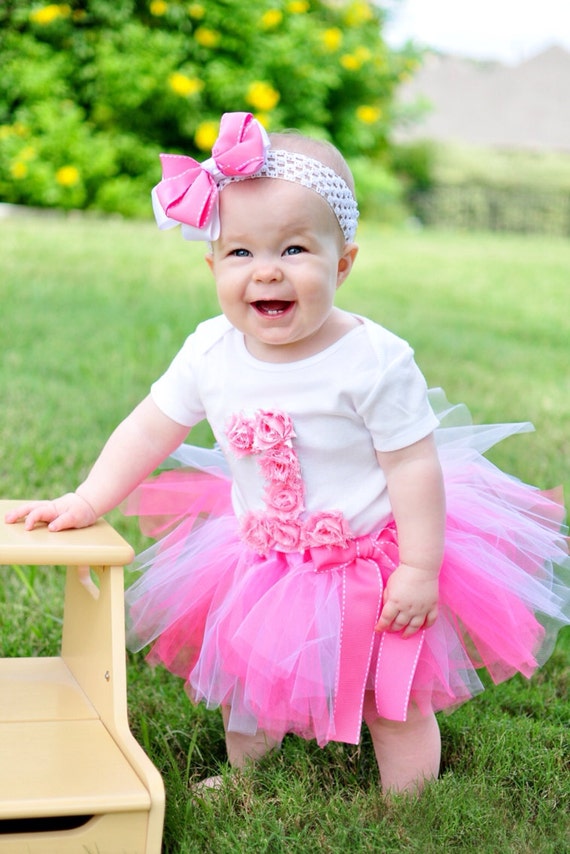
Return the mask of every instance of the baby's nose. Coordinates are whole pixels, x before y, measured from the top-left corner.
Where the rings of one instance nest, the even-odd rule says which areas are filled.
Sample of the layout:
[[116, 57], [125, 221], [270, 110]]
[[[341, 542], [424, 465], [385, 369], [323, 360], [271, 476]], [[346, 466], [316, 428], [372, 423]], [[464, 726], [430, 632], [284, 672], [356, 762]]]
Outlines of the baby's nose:
[[255, 281], [263, 283], [280, 282], [283, 280], [283, 272], [278, 262], [269, 260], [261, 261], [257, 264], [254, 274]]

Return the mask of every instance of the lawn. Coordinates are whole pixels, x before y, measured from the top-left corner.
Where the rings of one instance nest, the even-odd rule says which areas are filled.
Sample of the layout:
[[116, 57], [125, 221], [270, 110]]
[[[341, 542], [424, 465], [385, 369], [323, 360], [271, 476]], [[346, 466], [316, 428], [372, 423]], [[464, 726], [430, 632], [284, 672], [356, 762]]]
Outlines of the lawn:
[[[457, 852], [557, 854], [570, 848], [570, 790], [569, 701], [570, 633], [565, 629], [549, 662], [530, 683], [518, 678], [488, 691], [451, 715], [442, 715], [443, 758], [441, 779], [418, 801], [398, 800], [386, 805], [379, 794], [375, 764], [366, 731], [359, 748], [332, 744], [323, 750], [291, 737], [280, 752], [238, 779], [231, 779], [220, 796], [202, 802], [189, 795], [189, 783], [224, 768], [223, 732], [218, 714], [191, 707], [175, 678], [146, 666], [141, 655], [128, 656], [129, 700], [132, 729], [164, 775], [168, 800], [164, 850], [169, 854], [255, 852]], [[159, 234], [152, 224], [84, 218], [15, 218], [1, 221], [0, 300], [2, 316], [0, 498], [50, 497], [72, 488], [84, 476], [111, 429], [147, 391], [198, 321], [217, 312], [213, 282], [202, 260], [205, 246], [185, 243], [177, 232]], [[338, 304], [372, 317], [412, 342], [429, 384], [444, 387], [450, 400], [467, 402], [476, 422], [532, 420], [537, 432], [511, 439], [492, 452], [493, 460], [517, 476], [545, 488], [561, 484], [570, 492], [570, 318], [567, 310], [570, 242], [546, 237], [385, 231], [364, 223], [358, 236], [362, 251], [350, 280], [339, 291]], [[61, 583], [38, 568], [4, 573], [0, 596], [3, 655], [55, 654], [61, 616]], [[108, 517], [137, 549], [146, 543], [134, 524], [115, 511]], [[193, 433], [193, 441], [209, 443], [210, 433], [204, 424]]]

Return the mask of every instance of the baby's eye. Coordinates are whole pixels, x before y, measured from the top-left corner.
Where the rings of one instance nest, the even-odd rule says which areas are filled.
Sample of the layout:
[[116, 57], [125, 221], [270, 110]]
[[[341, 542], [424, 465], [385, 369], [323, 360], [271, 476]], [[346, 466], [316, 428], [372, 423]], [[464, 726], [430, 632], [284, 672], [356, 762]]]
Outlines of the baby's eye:
[[303, 253], [305, 251], [303, 247], [299, 245], [294, 245], [287, 247], [287, 248], [284, 253], [286, 255], [294, 255]]
[[248, 249], [242, 248], [238, 248], [231, 251], [230, 254], [236, 257], [249, 257], [250, 253]]

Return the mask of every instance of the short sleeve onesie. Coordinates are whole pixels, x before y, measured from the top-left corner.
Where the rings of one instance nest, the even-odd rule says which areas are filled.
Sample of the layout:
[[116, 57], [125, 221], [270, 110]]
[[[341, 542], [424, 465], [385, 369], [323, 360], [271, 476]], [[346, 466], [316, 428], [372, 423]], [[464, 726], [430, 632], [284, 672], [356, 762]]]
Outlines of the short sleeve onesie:
[[378, 324], [359, 316], [359, 324], [328, 348], [306, 359], [288, 363], [273, 363], [257, 360], [247, 351], [243, 336], [222, 315], [204, 322], [191, 334], [163, 376], [151, 388], [152, 399], [168, 417], [189, 428], [206, 417], [231, 469], [232, 479], [232, 501], [237, 516], [262, 509], [264, 484], [254, 458], [234, 456], [224, 432], [231, 416], [239, 413], [249, 416], [260, 410], [285, 412], [292, 418], [295, 434], [292, 445], [301, 465], [307, 512], [341, 511], [356, 536], [368, 533], [391, 516], [385, 478], [375, 452], [399, 450], [425, 437], [439, 425], [428, 401], [426, 382], [414, 360], [413, 350], [407, 343]]

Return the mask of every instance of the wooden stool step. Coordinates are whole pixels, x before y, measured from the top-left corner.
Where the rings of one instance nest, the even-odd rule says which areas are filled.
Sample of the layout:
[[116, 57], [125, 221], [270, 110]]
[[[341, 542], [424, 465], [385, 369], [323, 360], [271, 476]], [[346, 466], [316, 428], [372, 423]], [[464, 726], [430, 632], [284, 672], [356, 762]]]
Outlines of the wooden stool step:
[[58, 657], [46, 657], [42, 658], [10, 658], [0, 659], [0, 725], [9, 722], [25, 721], [76, 720], [99, 719], [96, 709], [81, 689], [62, 658]]
[[27, 532], [22, 525], [4, 525], [4, 515], [16, 502], [0, 501], [0, 562], [8, 572], [10, 564], [67, 567], [61, 655], [49, 658], [0, 658], [0, 854], [64, 854], [91, 850], [103, 854], [160, 854], [164, 813], [164, 788], [159, 774], [131, 734], [127, 721], [123, 583], [122, 566], [132, 559], [132, 548], [102, 519], [91, 528], [53, 534], [43, 526]]
[[150, 809], [150, 794], [100, 720], [58, 720], [54, 721], [13, 722], [0, 724], [0, 761], [4, 769], [12, 769], [12, 773], [3, 773], [0, 777], [0, 819], [13, 818], [33, 818], [51, 816], [89, 815]]

